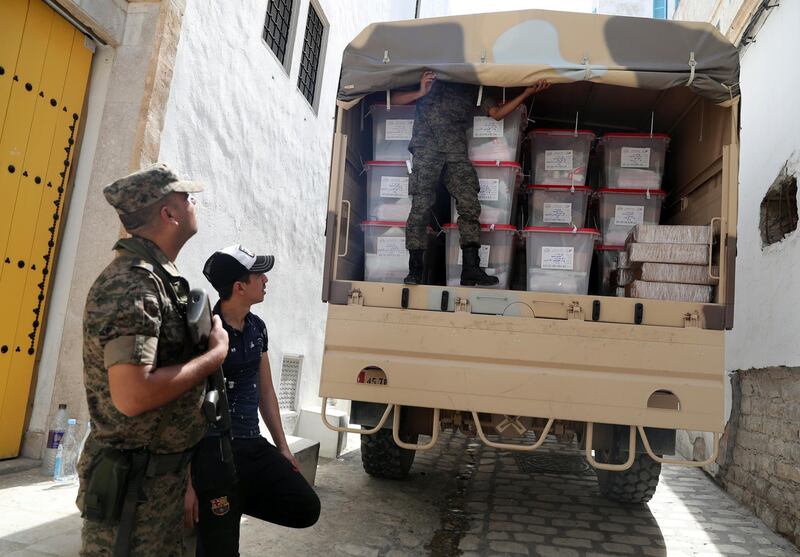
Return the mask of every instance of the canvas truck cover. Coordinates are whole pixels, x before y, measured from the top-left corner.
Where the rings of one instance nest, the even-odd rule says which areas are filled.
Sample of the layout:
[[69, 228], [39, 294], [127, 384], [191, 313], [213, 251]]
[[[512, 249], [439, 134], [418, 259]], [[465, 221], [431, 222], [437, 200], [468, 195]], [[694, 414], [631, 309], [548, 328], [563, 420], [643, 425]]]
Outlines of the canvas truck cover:
[[431, 69], [442, 80], [503, 87], [530, 85], [541, 78], [556, 83], [588, 81], [613, 85], [661, 90], [682, 85], [719, 104], [739, 95], [739, 58], [737, 49], [711, 25], [704, 23], [533, 10], [378, 23], [369, 25], [344, 50], [338, 95], [339, 101], [352, 101], [372, 92], [411, 86], [418, 83], [422, 70]]

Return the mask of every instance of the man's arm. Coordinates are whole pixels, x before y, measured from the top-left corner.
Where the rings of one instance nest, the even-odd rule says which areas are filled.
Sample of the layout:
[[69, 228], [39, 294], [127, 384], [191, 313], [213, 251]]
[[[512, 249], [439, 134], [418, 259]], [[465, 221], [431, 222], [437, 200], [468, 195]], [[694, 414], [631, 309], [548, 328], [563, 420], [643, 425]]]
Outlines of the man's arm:
[[114, 364], [108, 368], [109, 388], [113, 404], [124, 415], [131, 417], [159, 408], [176, 399], [199, 383], [221, 366], [227, 354], [228, 346], [227, 334], [223, 328], [219, 317], [215, 315], [209, 341], [209, 348], [207, 352], [183, 364], [157, 368], [153, 365], [140, 365], [125, 363]]
[[415, 91], [392, 91], [391, 96], [391, 104], [404, 105], [414, 102], [420, 98], [425, 96], [430, 90], [436, 77], [435, 73], [431, 71], [427, 71], [422, 74], [419, 89]]
[[536, 93], [546, 89], [551, 85], [545, 79], [537, 82], [532, 86], [528, 87], [518, 96], [502, 105], [492, 107], [487, 111], [490, 117], [498, 121], [502, 120], [510, 114], [529, 97]]
[[268, 352], [262, 352], [259, 368], [259, 409], [262, 417], [269, 430], [275, 445], [283, 455], [297, 467], [299, 467], [290, 450], [283, 429], [280, 417], [280, 410], [272, 379], [270, 363], [268, 357]]

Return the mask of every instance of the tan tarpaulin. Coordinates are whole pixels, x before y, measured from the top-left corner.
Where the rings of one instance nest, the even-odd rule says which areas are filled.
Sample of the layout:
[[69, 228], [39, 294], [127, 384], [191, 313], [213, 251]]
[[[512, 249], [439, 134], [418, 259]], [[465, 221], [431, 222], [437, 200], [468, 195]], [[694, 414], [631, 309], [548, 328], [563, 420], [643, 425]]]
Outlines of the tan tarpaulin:
[[548, 11], [531, 10], [371, 24], [346, 47], [343, 57], [338, 97], [342, 101], [351, 100], [372, 92], [408, 86], [418, 82], [421, 71], [431, 69], [443, 80], [506, 87], [528, 85], [545, 78], [555, 83], [582, 81], [652, 89], [667, 89], [682, 85], [716, 102], [722, 102], [738, 95], [739, 61], [737, 49], [710, 24]]

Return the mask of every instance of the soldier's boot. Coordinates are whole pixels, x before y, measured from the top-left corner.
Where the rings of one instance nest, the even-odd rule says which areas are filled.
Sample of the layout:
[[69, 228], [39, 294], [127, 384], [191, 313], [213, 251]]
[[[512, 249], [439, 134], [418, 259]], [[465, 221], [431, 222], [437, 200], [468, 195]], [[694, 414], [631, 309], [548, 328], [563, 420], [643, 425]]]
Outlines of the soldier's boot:
[[462, 261], [462, 270], [460, 284], [463, 286], [491, 286], [499, 283], [499, 278], [494, 276], [488, 275], [479, 267], [479, 248], [476, 246], [466, 246], [461, 249], [463, 254]]
[[404, 280], [404, 284], [411, 285], [417, 285], [422, 283], [424, 263], [424, 256], [425, 250], [419, 249], [409, 250], [409, 273]]

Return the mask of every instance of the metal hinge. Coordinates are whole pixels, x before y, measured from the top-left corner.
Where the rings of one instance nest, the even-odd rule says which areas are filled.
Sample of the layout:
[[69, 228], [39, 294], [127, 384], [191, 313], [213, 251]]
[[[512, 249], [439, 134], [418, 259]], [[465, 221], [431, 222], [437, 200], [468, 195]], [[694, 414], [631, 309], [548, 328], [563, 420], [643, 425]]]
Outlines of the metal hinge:
[[568, 306], [567, 311], [567, 319], [576, 319], [583, 320], [583, 310], [578, 302], [573, 302]]
[[455, 299], [455, 307], [454, 312], [469, 312], [469, 299], [459, 297]]
[[350, 294], [348, 300], [348, 305], [363, 305], [364, 299], [362, 294], [360, 290], [353, 290]]
[[698, 312], [694, 311], [696, 312], [687, 313], [683, 315], [684, 323], [684, 327], [700, 327], [700, 318]]

